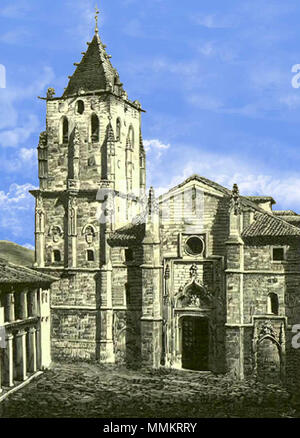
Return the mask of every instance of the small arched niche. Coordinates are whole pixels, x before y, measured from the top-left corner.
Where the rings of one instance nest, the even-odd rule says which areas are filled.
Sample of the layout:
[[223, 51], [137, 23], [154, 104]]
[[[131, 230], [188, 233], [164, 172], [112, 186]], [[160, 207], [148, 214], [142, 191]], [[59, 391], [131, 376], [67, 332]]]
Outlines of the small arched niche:
[[135, 138], [134, 129], [132, 125], [130, 125], [128, 133], [128, 136], [132, 147], [134, 147]]
[[90, 249], [88, 249], [87, 252], [87, 261], [90, 262], [94, 262], [95, 260], [95, 255], [94, 250]]
[[61, 254], [60, 250], [56, 249], [54, 250], [53, 251], [53, 256], [52, 254], [53, 262], [54, 262], [58, 263], [62, 261]]
[[278, 295], [275, 293], [269, 293], [267, 299], [267, 313], [269, 314], [278, 315], [279, 313], [279, 304]]
[[116, 141], [120, 141], [121, 139], [121, 122], [120, 118], [117, 118], [116, 125]]
[[76, 103], [76, 113], [81, 115], [82, 114], [84, 113], [85, 107], [84, 102], [82, 100], [78, 100]]
[[98, 117], [94, 112], [91, 117], [91, 142], [98, 143], [100, 139], [100, 128], [99, 119]]
[[65, 144], [67, 144], [69, 141], [69, 122], [67, 117], [65, 116], [61, 118], [60, 125], [60, 143]]

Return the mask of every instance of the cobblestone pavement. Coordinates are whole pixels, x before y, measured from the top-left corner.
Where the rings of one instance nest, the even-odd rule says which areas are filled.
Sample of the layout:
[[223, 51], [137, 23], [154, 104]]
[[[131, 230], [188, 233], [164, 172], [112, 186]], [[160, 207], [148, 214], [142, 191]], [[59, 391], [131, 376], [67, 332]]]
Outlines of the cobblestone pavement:
[[242, 417], [263, 417], [268, 418], [297, 416], [295, 409], [291, 409], [291, 399], [285, 390], [274, 384], [266, 386], [253, 382], [237, 382], [225, 376], [215, 376], [209, 373], [167, 370], [147, 371], [143, 372], [83, 363], [64, 363], [55, 365], [41, 376], [19, 391], [11, 395], [0, 404], [0, 417], [5, 418], [49, 418], [53, 417], [74, 418], [119, 418], [181, 418]]

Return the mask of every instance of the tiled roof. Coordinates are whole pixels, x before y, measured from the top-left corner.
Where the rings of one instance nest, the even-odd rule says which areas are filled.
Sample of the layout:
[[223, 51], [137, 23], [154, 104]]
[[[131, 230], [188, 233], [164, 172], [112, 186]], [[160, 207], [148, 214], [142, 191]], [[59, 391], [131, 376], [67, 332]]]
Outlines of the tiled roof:
[[251, 201], [259, 203], [264, 202], [271, 202], [272, 205], [276, 204], [276, 202], [273, 197], [269, 196], [246, 196], [245, 198], [249, 199]]
[[76, 94], [81, 88], [85, 92], [105, 90], [110, 83], [113, 86], [118, 85], [120, 92], [123, 90], [117, 71], [113, 67], [110, 61], [110, 56], [106, 53], [105, 48], [106, 46], [102, 43], [98, 34], [96, 33], [81, 61], [78, 65], [74, 73], [71, 77], [68, 85], [64, 93], [64, 97]]
[[273, 213], [276, 216], [298, 216], [300, 217], [297, 213], [292, 210], [273, 210], [272, 214]]
[[48, 285], [57, 280], [57, 278], [38, 272], [32, 269], [9, 263], [3, 259], [0, 259], [0, 284], [20, 284], [43, 285]]
[[135, 218], [131, 223], [117, 230], [109, 236], [108, 243], [112, 246], [129, 246], [141, 243], [145, 235], [145, 226], [144, 215], [140, 215]]
[[278, 218], [284, 220], [284, 221], [297, 227], [300, 227], [300, 216], [298, 215], [285, 215], [283, 216], [275, 216]]
[[278, 217], [271, 216], [273, 214], [261, 213], [257, 212], [255, 215], [255, 221], [243, 230], [242, 237], [258, 237], [265, 236], [263, 237], [290, 236], [300, 236], [300, 229], [290, 224]]

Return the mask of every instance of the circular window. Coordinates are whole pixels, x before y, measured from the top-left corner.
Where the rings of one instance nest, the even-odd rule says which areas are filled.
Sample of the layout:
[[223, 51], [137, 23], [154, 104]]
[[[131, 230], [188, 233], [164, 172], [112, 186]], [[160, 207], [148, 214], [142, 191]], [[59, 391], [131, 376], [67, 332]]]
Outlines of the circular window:
[[78, 100], [80, 101], [77, 101], [76, 105], [77, 113], [79, 114], [83, 114], [84, 110], [84, 102], [82, 100]]
[[191, 255], [201, 255], [203, 252], [204, 248], [204, 244], [202, 239], [196, 236], [192, 236], [186, 240], [185, 249], [186, 247], [186, 252]]

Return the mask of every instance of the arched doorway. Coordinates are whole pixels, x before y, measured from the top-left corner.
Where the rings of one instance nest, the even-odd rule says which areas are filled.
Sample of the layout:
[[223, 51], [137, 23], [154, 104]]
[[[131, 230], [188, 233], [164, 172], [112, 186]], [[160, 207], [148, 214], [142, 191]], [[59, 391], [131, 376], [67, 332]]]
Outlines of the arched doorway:
[[257, 347], [257, 376], [259, 380], [267, 384], [270, 384], [276, 382], [280, 382], [281, 378], [281, 364], [280, 351], [275, 341], [268, 337], [266, 337], [260, 341]]
[[209, 370], [209, 331], [208, 318], [195, 316], [183, 316], [181, 319], [181, 330], [182, 336], [181, 335], [182, 346], [182, 368], [194, 370], [199, 370], [204, 371]]

